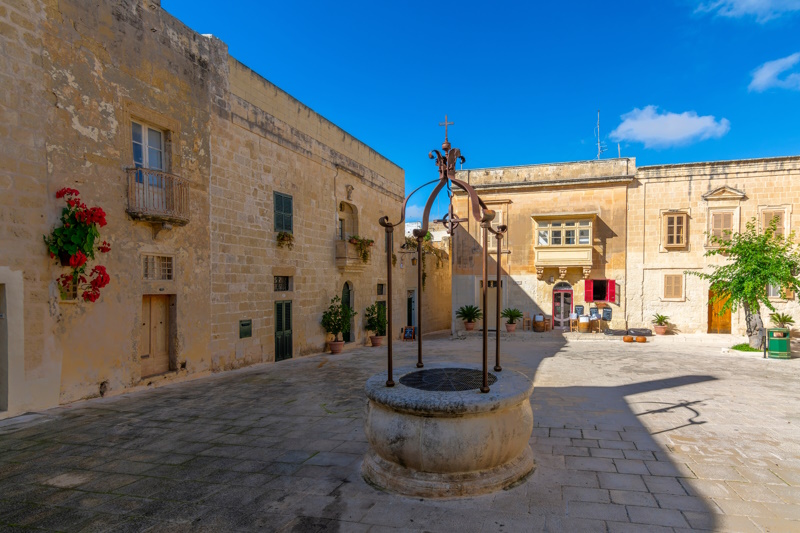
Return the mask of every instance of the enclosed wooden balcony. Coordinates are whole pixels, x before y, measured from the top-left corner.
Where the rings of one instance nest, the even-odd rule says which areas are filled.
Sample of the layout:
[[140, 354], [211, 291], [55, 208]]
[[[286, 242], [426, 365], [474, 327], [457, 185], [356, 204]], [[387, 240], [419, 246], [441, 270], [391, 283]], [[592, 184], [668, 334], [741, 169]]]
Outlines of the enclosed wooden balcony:
[[186, 225], [189, 221], [189, 187], [188, 180], [176, 175], [159, 170], [143, 168], [131, 168], [127, 170], [128, 190], [128, 203], [127, 212], [134, 219], [178, 225]]
[[353, 244], [346, 240], [341, 240], [337, 239], [335, 243], [336, 249], [336, 266], [341, 270], [348, 272], [359, 272], [364, 270], [371, 261], [372, 252], [366, 263], [360, 257], [357, 247]]

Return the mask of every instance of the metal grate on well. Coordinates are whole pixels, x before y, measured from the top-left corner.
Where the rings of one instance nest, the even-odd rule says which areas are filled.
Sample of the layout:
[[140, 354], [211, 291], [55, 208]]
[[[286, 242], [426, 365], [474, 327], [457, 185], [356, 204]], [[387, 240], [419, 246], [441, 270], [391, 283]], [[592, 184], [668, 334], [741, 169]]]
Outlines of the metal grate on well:
[[[481, 370], [462, 368], [438, 368], [436, 369], [426, 369], [410, 373], [403, 376], [399, 380], [401, 384], [418, 390], [451, 392], [478, 389], [483, 385], [483, 374]], [[498, 380], [494, 374], [488, 373], [488, 384], [492, 385]]]

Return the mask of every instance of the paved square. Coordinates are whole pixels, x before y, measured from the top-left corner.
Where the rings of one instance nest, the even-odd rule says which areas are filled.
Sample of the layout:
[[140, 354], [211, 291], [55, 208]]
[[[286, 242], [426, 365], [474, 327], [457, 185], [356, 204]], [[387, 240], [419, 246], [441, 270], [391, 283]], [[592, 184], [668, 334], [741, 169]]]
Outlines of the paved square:
[[[492, 495], [458, 500], [422, 500], [387, 494], [367, 485], [358, 474], [366, 445], [363, 429], [364, 381], [374, 373], [385, 372], [385, 348], [359, 348], [338, 356], [321, 355], [244, 369], [150, 390], [77, 404], [0, 424], [0, 521], [4, 528], [24, 527], [66, 531], [362, 531], [414, 530], [437, 531], [674, 531], [705, 529], [719, 531], [800, 531], [800, 360], [762, 360], [759, 354], [726, 354], [720, 349], [733, 343], [729, 337], [697, 336], [659, 338], [645, 346], [605, 340], [567, 341], [559, 334], [519, 332], [504, 342], [502, 366], [535, 376], [533, 449], [537, 465], [533, 474], [516, 487]], [[426, 361], [457, 360], [479, 363], [480, 337], [454, 341], [444, 336], [426, 341]], [[417, 357], [414, 343], [397, 343], [396, 365], [411, 364]]]

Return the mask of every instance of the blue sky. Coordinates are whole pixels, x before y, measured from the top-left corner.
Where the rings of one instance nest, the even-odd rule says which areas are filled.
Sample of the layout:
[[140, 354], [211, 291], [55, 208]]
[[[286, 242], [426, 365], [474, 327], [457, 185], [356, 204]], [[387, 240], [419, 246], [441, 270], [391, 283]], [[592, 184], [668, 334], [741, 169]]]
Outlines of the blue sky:
[[602, 157], [617, 157], [617, 142], [623, 156], [635, 156], [639, 165], [791, 155], [800, 155], [800, 0], [676, 0], [612, 2], [448, 2], [327, 2], [162, 0], [162, 6], [197, 32], [213, 34], [227, 43], [231, 55], [405, 169], [407, 192], [438, 175], [427, 153], [442, 144], [444, 114], [456, 124], [450, 127], [450, 140], [467, 158], [464, 169], [591, 159], [597, 157], [594, 132], [598, 108], [601, 113], [601, 139], [609, 147]]

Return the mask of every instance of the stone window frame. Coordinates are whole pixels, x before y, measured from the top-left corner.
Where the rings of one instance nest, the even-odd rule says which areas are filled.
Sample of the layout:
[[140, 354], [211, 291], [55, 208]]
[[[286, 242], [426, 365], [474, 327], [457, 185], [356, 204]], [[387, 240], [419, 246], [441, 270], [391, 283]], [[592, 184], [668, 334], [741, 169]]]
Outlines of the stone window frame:
[[[294, 288], [294, 277], [287, 275], [273, 275], [273, 292], [278, 292], [282, 293], [289, 292], [293, 292]], [[279, 277], [281, 281], [286, 280], [286, 288], [282, 288], [282, 285], [279, 286]]]
[[180, 122], [173, 118], [136, 103], [128, 100], [124, 102], [124, 135], [120, 136], [125, 144], [120, 150], [123, 160], [123, 168], [133, 168], [133, 152], [132, 123], [134, 122], [163, 131], [163, 152], [164, 172], [176, 174], [176, 169], [181, 168], [181, 157], [174, 148], [180, 135]]
[[724, 206], [719, 207], [709, 207], [707, 213], [707, 222], [706, 235], [704, 247], [708, 249], [717, 248], [720, 246], [710, 243], [710, 237], [713, 233], [713, 225], [715, 215], [727, 214], [731, 214], [731, 226], [730, 230], [732, 235], [740, 231], [740, 207]]
[[784, 236], [789, 235], [791, 228], [792, 204], [783, 204], [781, 205], [759, 205], [758, 210], [758, 223], [761, 230], [765, 227], [765, 215], [769, 212], [781, 212], [783, 215], [783, 225], [782, 230]]
[[[660, 295], [661, 293], [660, 301], [671, 302], [681, 302], [686, 300], [686, 275], [681, 272], [674, 273], [665, 271], [661, 277], [661, 288]], [[668, 283], [667, 280], [668, 277], [679, 278], [680, 296], [670, 295], [667, 294]]]
[[[171, 282], [175, 280], [176, 270], [176, 263], [174, 254], [168, 254], [156, 252], [143, 252], [140, 254], [141, 262], [141, 280], [147, 282]], [[158, 259], [169, 259], [170, 264], [168, 269], [169, 273], [169, 278], [154, 278], [145, 276], [145, 262], [147, 258], [154, 258], [153, 267], [163, 273], [164, 265], [156, 265]]]
[[[508, 219], [510, 212], [510, 208], [512, 201], [509, 199], [493, 199], [485, 201], [487, 208], [494, 210], [496, 213], [495, 219], [490, 223], [494, 230], [501, 225], [505, 225], [509, 228], [503, 236], [502, 253], [509, 253], [509, 243], [510, 227], [508, 223]], [[488, 243], [489, 253], [497, 253], [497, 242], [494, 236], [490, 234]], [[482, 231], [479, 224], [477, 225], [479, 236], [482, 240]]]
[[[660, 240], [662, 251], [682, 251], [688, 249], [689, 241], [689, 228], [690, 214], [689, 210], [679, 209], [668, 209], [661, 212], [661, 222], [660, 227], [661, 231]], [[683, 221], [683, 242], [668, 244], [668, 236], [669, 217], [680, 217]]]

